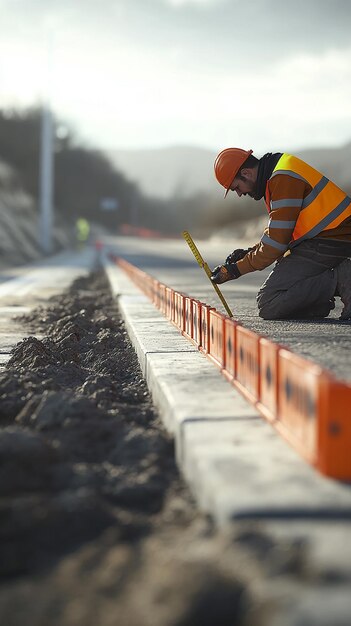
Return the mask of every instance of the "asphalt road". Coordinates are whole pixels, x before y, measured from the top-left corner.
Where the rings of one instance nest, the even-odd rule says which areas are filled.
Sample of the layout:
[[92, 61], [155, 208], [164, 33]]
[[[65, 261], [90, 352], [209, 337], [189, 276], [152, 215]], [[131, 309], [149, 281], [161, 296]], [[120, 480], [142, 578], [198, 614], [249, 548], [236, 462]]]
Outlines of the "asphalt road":
[[[339, 322], [338, 318], [343, 307], [338, 297], [336, 307], [327, 319], [320, 321], [267, 321], [259, 318], [255, 300], [257, 291], [271, 270], [272, 266], [266, 270], [249, 274], [236, 281], [229, 282], [221, 287], [223, 294], [227, 300], [236, 320], [254, 331], [288, 347], [296, 353], [312, 360], [330, 371], [339, 379], [351, 380], [350, 358], [351, 342], [350, 338], [351, 322]], [[179, 239], [141, 239], [130, 237], [106, 237], [106, 245], [115, 253], [139, 267], [167, 285], [215, 307], [220, 311], [225, 312], [222, 305], [204, 272], [197, 264], [187, 244], [180, 235]], [[223, 261], [233, 249], [247, 246], [248, 242], [224, 240], [210, 241], [195, 240], [199, 250], [211, 268]]]

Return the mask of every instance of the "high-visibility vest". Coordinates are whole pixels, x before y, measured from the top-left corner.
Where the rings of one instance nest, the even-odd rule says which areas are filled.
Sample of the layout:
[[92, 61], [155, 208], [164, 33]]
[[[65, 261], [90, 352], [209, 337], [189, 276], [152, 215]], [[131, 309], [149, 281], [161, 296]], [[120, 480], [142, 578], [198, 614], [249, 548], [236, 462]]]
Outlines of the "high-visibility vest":
[[275, 208], [299, 206], [301, 209], [293, 231], [292, 240], [289, 247], [293, 247], [304, 240], [315, 237], [322, 231], [335, 228], [348, 217], [351, 216], [351, 198], [341, 189], [321, 173], [297, 157], [284, 153], [277, 163], [269, 180], [278, 175], [287, 175], [304, 181], [312, 187], [311, 192], [303, 199], [285, 199], [271, 202], [268, 185], [269, 181], [267, 183], [265, 198], [268, 212]]

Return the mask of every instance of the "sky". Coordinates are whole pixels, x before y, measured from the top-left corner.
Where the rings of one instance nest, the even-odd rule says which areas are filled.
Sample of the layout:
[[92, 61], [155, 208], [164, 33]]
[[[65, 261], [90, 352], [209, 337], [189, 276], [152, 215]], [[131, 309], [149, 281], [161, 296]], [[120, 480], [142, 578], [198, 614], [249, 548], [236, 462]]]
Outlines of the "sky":
[[0, 108], [20, 108], [39, 104], [49, 100], [56, 115], [88, 145], [107, 150], [151, 148], [187, 145], [219, 150], [230, 145], [254, 149], [255, 153], [341, 145], [351, 141], [351, 2], [347, 0], [295, 0], [289, 3], [278, 0], [0, 0]]

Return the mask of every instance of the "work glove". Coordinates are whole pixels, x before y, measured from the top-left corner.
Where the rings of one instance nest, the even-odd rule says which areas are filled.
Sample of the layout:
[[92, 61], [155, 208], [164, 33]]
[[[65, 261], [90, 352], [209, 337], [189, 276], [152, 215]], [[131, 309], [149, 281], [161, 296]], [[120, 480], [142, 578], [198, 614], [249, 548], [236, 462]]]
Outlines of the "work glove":
[[243, 258], [249, 252], [254, 249], [254, 247], [250, 247], [247, 249], [238, 249], [234, 250], [231, 254], [227, 256], [225, 263], [227, 264], [231, 264], [235, 263]]
[[217, 284], [221, 284], [225, 282], [239, 278], [241, 275], [235, 262], [231, 264], [226, 263], [225, 264], [216, 266], [212, 272], [211, 281]]

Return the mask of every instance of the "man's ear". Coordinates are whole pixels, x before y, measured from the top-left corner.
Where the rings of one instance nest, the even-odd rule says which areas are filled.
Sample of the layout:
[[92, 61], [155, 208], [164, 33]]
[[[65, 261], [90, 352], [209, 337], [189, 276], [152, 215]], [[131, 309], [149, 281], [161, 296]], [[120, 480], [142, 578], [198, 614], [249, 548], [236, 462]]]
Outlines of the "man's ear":
[[252, 181], [255, 179], [254, 170], [251, 168], [242, 168], [241, 171], [241, 175], [245, 177], [248, 180]]

